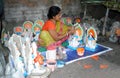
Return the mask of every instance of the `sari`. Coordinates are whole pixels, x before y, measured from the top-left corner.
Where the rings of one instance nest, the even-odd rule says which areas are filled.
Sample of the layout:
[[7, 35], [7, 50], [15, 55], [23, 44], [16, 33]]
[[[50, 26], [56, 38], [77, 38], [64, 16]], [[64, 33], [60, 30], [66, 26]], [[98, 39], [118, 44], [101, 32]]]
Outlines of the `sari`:
[[[40, 46], [46, 46], [44, 47], [51, 46], [58, 46], [62, 44], [62, 42], [63, 42], [68, 39], [68, 36], [67, 36], [62, 39], [58, 41], [55, 41], [52, 37], [48, 31], [44, 30], [42, 30], [39, 37], [41, 38], [39, 39], [41, 39], [45, 42], [41, 43], [40, 42]], [[68, 27], [64, 24], [61, 22], [57, 22], [56, 24], [56, 28], [55, 29], [58, 35], [62, 35], [66, 33], [68, 31]]]

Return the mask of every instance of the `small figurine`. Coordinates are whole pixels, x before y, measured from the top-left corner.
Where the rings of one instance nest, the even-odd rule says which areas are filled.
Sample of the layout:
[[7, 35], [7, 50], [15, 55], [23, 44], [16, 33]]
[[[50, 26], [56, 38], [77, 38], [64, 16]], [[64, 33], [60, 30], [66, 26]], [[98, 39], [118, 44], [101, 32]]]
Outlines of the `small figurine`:
[[87, 32], [86, 44], [85, 48], [88, 50], [94, 51], [96, 47], [96, 44], [97, 36], [96, 32], [93, 27], [90, 27]]
[[57, 54], [57, 60], [62, 60], [67, 58], [66, 52], [64, 47], [60, 46], [56, 48], [58, 49], [56, 50]]
[[23, 28], [20, 26], [16, 26], [18, 27], [14, 27], [14, 33], [18, 35], [22, 35], [23, 33]]
[[76, 50], [81, 43], [82, 45], [83, 32], [83, 28], [79, 25], [81, 24], [76, 24], [75, 26], [75, 30], [76, 30], [73, 36], [69, 37], [71, 38], [67, 40], [69, 40], [69, 46], [68, 47], [72, 49]]
[[44, 21], [40, 19], [37, 20], [33, 23], [35, 24], [39, 24], [37, 25], [41, 26], [41, 29], [44, 24]]
[[33, 37], [33, 41], [37, 41], [41, 30], [41, 26], [40, 26], [37, 24], [35, 24], [32, 29], [33, 34], [34, 36]]
[[73, 36], [73, 38], [70, 42], [69, 40], [69, 46], [67, 46], [72, 48], [70, 49], [75, 49], [75, 51], [79, 44], [78, 39], [78, 37], [77, 36]]

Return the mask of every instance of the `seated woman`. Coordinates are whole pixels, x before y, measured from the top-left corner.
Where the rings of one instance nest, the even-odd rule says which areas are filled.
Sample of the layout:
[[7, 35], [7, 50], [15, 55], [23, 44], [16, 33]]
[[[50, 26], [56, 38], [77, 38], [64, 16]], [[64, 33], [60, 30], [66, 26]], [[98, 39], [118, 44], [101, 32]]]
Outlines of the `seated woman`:
[[45, 23], [42, 29], [40, 36], [39, 36], [41, 40], [39, 40], [40, 45], [43, 46], [48, 46], [53, 44], [58, 45], [59, 45], [68, 38], [68, 35], [70, 35], [74, 33], [74, 28], [73, 28], [69, 26], [64, 25], [61, 21], [60, 23], [61, 15], [62, 17], [61, 13], [61, 9], [59, 7], [55, 6], [51, 6], [49, 9], [47, 16], [48, 16], [48, 19]]

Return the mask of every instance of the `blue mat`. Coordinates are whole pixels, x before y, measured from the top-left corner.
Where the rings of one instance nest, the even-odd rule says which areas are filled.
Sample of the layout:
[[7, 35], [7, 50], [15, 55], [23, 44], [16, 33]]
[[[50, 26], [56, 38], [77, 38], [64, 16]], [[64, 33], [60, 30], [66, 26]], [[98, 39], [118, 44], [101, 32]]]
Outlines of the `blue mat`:
[[66, 59], [63, 60], [67, 63], [65, 64], [68, 64], [79, 60], [88, 58], [95, 55], [99, 55], [105, 53], [106, 52], [110, 52], [108, 51], [113, 50], [109, 47], [103, 46], [104, 45], [97, 44], [97, 46], [95, 50], [96, 51], [93, 51], [85, 50], [85, 52], [83, 56], [81, 56], [77, 55], [77, 54], [76, 50], [72, 50], [68, 48], [66, 49], [67, 57]]

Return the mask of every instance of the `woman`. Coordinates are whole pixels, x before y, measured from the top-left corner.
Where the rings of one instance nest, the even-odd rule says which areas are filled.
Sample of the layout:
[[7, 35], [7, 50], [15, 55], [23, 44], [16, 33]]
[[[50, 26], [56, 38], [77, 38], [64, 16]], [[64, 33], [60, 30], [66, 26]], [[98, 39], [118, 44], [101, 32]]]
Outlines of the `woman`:
[[[59, 7], [55, 6], [51, 6], [49, 9], [47, 16], [48, 16], [48, 20], [46, 21], [42, 29], [42, 31], [40, 35], [40, 40], [41, 38], [44, 42], [43, 43], [41, 42], [39, 43], [43, 46], [48, 46], [54, 43], [57, 44], [59, 44], [66, 40], [68, 38], [68, 34], [69, 35], [73, 34], [74, 30], [74, 29], [71, 28], [73, 27], [68, 27], [64, 26], [64, 24], [60, 22], [61, 16], [62, 16], [61, 11], [61, 9]], [[57, 26], [61, 26], [62, 27], [57, 27]], [[64, 29], [64, 34], [63, 32]], [[58, 28], [60, 29], [57, 29]]]

